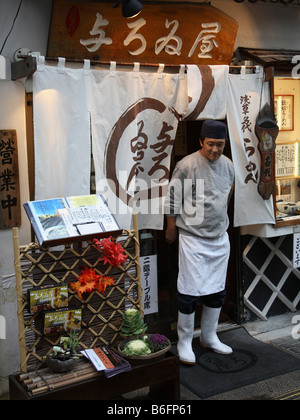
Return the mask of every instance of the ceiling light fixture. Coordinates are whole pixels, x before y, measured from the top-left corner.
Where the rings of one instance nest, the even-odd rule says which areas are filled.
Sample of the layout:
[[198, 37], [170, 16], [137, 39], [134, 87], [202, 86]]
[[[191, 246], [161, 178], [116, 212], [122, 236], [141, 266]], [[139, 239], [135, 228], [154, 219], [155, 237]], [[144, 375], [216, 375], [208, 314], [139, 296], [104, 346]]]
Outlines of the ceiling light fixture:
[[128, 18], [132, 18], [138, 15], [141, 11], [143, 6], [142, 5], [139, 0], [119, 0], [113, 7], [115, 8], [119, 6], [122, 1], [122, 16]]

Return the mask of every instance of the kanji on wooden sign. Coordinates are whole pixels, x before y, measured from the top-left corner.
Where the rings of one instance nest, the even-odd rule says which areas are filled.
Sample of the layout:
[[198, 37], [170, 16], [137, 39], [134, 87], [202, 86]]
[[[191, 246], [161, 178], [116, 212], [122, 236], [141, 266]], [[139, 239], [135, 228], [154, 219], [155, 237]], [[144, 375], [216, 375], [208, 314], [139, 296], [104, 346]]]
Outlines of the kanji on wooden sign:
[[19, 183], [18, 153], [17, 142], [17, 137], [16, 130], [0, 130], [0, 229], [4, 229], [13, 227], [20, 226], [21, 222], [20, 190]]
[[238, 25], [235, 20], [221, 11], [207, 4], [185, 3], [149, 3], [143, 4], [142, 12], [137, 16], [129, 20], [122, 17], [121, 8], [114, 8], [112, 2], [94, 2], [80, 1], [75, 3], [64, 0], [54, 0], [48, 51], [48, 56], [81, 59], [101, 60], [103, 62], [115, 61], [129, 63], [136, 61], [143, 63], [188, 64], [214, 65], [219, 64], [230, 64], [232, 57]]

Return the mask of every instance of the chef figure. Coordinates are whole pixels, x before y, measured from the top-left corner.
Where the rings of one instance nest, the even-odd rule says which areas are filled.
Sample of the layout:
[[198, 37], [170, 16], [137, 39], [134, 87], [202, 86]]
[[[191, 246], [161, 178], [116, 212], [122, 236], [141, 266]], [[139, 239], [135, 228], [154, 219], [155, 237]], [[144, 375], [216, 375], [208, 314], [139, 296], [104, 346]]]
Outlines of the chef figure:
[[224, 355], [232, 353], [232, 349], [225, 344], [221, 343], [217, 335], [217, 330], [221, 309], [224, 303], [226, 293], [225, 287], [230, 249], [229, 238], [227, 232], [229, 221], [227, 210], [234, 183], [234, 169], [232, 161], [223, 155], [227, 137], [227, 126], [223, 122], [210, 120], [203, 122], [200, 137], [201, 150], [187, 156], [177, 163], [170, 182], [165, 203], [165, 212], [167, 219], [166, 239], [168, 243], [174, 243], [179, 232], [179, 270], [177, 283], [178, 315], [178, 352], [180, 361], [191, 365], [195, 364], [195, 356], [192, 346], [194, 327], [195, 311], [199, 305], [203, 304], [200, 342], [202, 346]]

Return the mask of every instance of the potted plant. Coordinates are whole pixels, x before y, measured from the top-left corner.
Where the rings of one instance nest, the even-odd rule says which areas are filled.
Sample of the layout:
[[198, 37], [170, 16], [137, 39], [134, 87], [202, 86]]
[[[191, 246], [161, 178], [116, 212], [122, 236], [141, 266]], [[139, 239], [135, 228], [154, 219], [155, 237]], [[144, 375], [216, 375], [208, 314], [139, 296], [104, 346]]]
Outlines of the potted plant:
[[137, 336], [145, 333], [147, 329], [147, 325], [144, 323], [143, 318], [139, 311], [137, 309], [131, 308], [132, 309], [127, 309], [123, 315], [123, 323], [121, 329], [122, 332], [125, 337]]
[[142, 316], [137, 309], [132, 308], [125, 311], [123, 315], [123, 324], [121, 328], [122, 334], [128, 338], [121, 342], [118, 348], [120, 354], [126, 358], [138, 361], [143, 361], [155, 358], [164, 357], [165, 353], [170, 349], [171, 345], [170, 341], [163, 335], [157, 334], [153, 334], [145, 335], [148, 326], [144, 322]]
[[60, 346], [54, 346], [51, 353], [47, 355], [46, 359], [46, 363], [49, 368], [55, 372], [59, 372], [61, 373], [66, 372], [72, 369], [76, 366], [77, 362], [81, 355], [76, 352], [76, 349], [79, 345], [79, 341], [78, 336], [76, 332], [72, 331], [68, 337], [61, 337], [60, 342]]
[[164, 357], [167, 352], [171, 348], [171, 344], [168, 338], [163, 335], [159, 334], [151, 334], [136, 338], [132, 337], [128, 339], [123, 341], [119, 346], [119, 350], [120, 354], [126, 358], [138, 361], [145, 361]]

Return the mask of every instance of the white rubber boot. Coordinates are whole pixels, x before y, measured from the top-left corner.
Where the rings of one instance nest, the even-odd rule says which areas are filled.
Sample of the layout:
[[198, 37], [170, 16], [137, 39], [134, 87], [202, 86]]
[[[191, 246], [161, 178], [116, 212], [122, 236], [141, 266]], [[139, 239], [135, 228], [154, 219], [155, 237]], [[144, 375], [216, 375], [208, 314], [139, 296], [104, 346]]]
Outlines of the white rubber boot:
[[180, 362], [190, 365], [195, 365], [196, 361], [195, 355], [192, 348], [192, 343], [194, 331], [194, 325], [195, 313], [189, 314], [189, 315], [178, 312], [178, 322], [177, 329], [179, 341], [178, 340], [177, 348]]
[[220, 342], [220, 341], [217, 335], [218, 322], [220, 316], [221, 308], [211, 308], [204, 305], [203, 304], [203, 308], [201, 322], [201, 328], [200, 343], [203, 347], [208, 348], [212, 350], [217, 353], [226, 355], [234, 353], [233, 352], [232, 348]]

